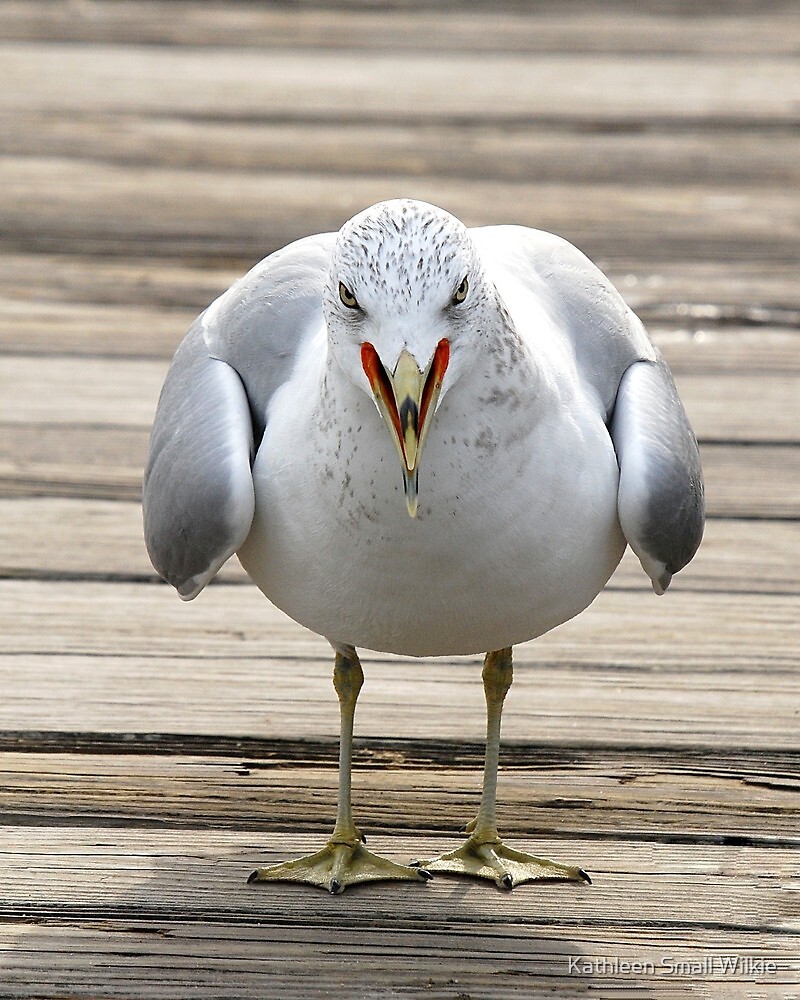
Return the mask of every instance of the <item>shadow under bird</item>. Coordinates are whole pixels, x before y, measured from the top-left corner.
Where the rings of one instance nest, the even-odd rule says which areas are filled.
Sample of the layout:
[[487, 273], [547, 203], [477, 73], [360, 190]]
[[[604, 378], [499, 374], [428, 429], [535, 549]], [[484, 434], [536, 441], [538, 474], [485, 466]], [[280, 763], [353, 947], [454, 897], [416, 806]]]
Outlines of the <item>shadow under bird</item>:
[[[335, 651], [334, 681], [341, 712], [338, 815], [330, 841], [316, 854], [255, 871], [250, 881], [306, 881], [335, 893], [354, 883], [387, 879], [426, 879], [439, 872], [485, 877], [506, 888], [535, 879], [590, 880], [583, 870], [508, 848], [499, 837], [495, 814], [501, 711], [512, 680], [512, 646], [543, 634], [586, 609], [606, 583], [629, 543], [659, 595], [694, 555], [704, 531], [703, 483], [697, 444], [668, 368], [639, 321], [603, 274], [579, 250], [555, 235], [512, 225], [468, 229], [453, 216], [429, 204], [399, 199], [368, 207], [335, 233], [306, 237], [266, 257], [201, 314], [178, 349], [165, 381], [153, 427], [144, 485], [144, 529], [152, 564], [185, 600], [193, 600], [233, 553], [266, 597], [295, 620], [328, 640]], [[487, 712], [486, 760], [480, 809], [461, 848], [436, 859], [401, 865], [367, 851], [352, 815], [350, 776], [354, 712], [363, 677], [356, 647], [412, 656], [482, 654]]]

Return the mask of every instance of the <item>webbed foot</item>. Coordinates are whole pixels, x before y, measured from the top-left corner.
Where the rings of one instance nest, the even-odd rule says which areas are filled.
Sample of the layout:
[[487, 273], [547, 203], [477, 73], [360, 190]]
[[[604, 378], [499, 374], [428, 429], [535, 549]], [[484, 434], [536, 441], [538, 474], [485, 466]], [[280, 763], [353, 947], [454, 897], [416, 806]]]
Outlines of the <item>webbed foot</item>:
[[432, 876], [425, 866], [417, 867], [404, 866], [370, 852], [359, 840], [348, 841], [331, 839], [322, 850], [314, 854], [265, 868], [255, 870], [248, 878], [248, 883], [264, 881], [299, 882], [321, 887], [333, 894], [339, 894], [348, 886], [364, 882], [390, 880], [428, 881]]
[[564, 865], [509, 848], [499, 838], [480, 842], [471, 835], [461, 848], [432, 860], [412, 862], [412, 867], [417, 865], [432, 874], [440, 873], [478, 877], [492, 880], [501, 888], [510, 889], [523, 883], [540, 880], [558, 880], [591, 882], [590, 877], [582, 868]]

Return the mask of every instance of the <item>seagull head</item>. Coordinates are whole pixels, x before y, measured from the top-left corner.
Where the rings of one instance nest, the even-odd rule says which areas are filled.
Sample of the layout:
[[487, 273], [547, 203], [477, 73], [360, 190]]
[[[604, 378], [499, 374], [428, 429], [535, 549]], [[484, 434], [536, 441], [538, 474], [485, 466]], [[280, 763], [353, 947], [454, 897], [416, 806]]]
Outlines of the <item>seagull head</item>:
[[416, 517], [418, 501], [418, 471], [424, 445], [436, 412], [446, 394], [476, 358], [486, 337], [487, 313], [492, 296], [467, 227], [451, 215], [429, 204], [408, 200], [380, 202], [355, 216], [340, 230], [335, 243], [323, 303], [331, 351], [345, 374], [372, 398], [392, 440], [401, 463], [407, 508], [411, 517]]

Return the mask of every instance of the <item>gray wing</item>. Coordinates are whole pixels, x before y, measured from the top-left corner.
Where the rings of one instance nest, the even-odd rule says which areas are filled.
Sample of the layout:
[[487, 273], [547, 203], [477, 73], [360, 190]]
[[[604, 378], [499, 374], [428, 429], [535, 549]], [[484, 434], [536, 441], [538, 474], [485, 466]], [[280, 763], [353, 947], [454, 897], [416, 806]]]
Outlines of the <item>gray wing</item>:
[[145, 541], [152, 563], [160, 575], [175, 587], [183, 600], [192, 600], [247, 538], [252, 521], [255, 501], [251, 465], [266, 423], [270, 397], [291, 375], [297, 353], [322, 322], [321, 299], [333, 236], [328, 234], [299, 241], [265, 259], [211, 305], [194, 323], [177, 351], [167, 375], [155, 415], [145, 473], [143, 495]]
[[175, 587], [183, 600], [192, 600], [245, 539], [254, 513], [254, 494], [251, 470], [254, 434], [245, 389], [236, 371], [223, 361], [210, 357], [198, 320], [177, 351], [164, 384], [152, 430], [144, 483], [143, 506], [146, 545], [152, 562], [159, 574]]
[[654, 590], [659, 594], [665, 591], [672, 577], [692, 559], [701, 541], [704, 527], [704, 487], [698, 447], [670, 372], [665, 363], [659, 360], [637, 362], [627, 369], [620, 382], [610, 428], [620, 468], [618, 503], [619, 518], [625, 537], [652, 581]]

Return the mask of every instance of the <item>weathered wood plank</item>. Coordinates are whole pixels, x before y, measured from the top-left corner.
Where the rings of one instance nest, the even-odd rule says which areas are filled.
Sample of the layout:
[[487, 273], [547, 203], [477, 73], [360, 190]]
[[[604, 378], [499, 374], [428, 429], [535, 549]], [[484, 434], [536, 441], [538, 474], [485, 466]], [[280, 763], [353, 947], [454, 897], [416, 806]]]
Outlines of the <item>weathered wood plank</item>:
[[150, 425], [167, 368], [167, 364], [147, 360], [94, 358], [88, 361], [77, 358], [0, 355], [0, 375], [4, 388], [0, 403], [0, 422], [100, 426], [134, 428], [146, 428]]
[[[631, 996], [686, 997], [699, 988], [706, 997], [780, 996], [771, 988], [793, 982], [797, 972], [792, 915], [785, 905], [793, 856], [787, 851], [711, 846], [694, 847], [563, 838], [557, 849], [582, 858], [597, 878], [593, 887], [536, 885], [504, 895], [483, 884], [437, 879], [428, 885], [364, 886], [337, 900], [301, 887], [243, 885], [243, 873], [265, 859], [318, 847], [318, 837], [272, 833], [267, 847], [263, 833], [230, 831], [123, 831], [107, 828], [13, 830], [0, 830], [4, 851], [1, 950], [6, 981], [17, 997], [84, 996], [162, 998], [236, 996], [238, 1000], [275, 995], [301, 999], [339, 994], [374, 1000], [387, 976], [404, 995], [457, 999], [466, 995], [496, 1000], [525, 995], [589, 996], [623, 987]], [[376, 840], [376, 848], [401, 858], [449, 848], [451, 839], [402, 837]], [[717, 959], [730, 953], [767, 957], [772, 964], [761, 971], [731, 974]], [[653, 969], [609, 969], [612, 958], [651, 963]], [[525, 845], [541, 851], [553, 846], [538, 837]], [[61, 865], [52, 866], [53, 843], [61, 847]], [[692, 971], [673, 963], [704, 962]]]
[[[593, 887], [537, 884], [503, 894], [479, 882], [437, 878], [427, 885], [366, 886], [348, 891], [348, 925], [353, 929], [408, 921], [410, 930], [419, 930], [438, 911], [443, 929], [453, 925], [477, 931], [481, 925], [504, 933], [499, 925], [585, 927], [630, 926], [640, 920], [669, 929], [739, 932], [761, 928], [776, 935], [791, 930], [797, 918], [785, 896], [795, 852], [777, 847], [768, 850], [711, 844], [691, 845], [622, 842], [615, 845], [567, 834], [556, 846], [563, 854], [583, 856], [598, 878]], [[241, 876], [260, 861], [318, 847], [319, 835], [273, 832], [266, 845], [262, 830], [127, 830], [90, 826], [63, 831], [65, 868], [52, 874], [60, 891], [57, 906], [64, 915], [108, 911], [172, 923], [198, 915], [228, 917], [232, 924], [247, 924], [259, 919], [287, 925], [286, 909], [301, 896], [307, 927], [329, 927], [341, 919], [328, 895], [319, 891], [279, 885], [246, 887]], [[23, 833], [2, 826], [3, 839], [19, 869], [12, 873], [2, 869], [3, 909], [10, 913], [25, 904], [45, 910], [49, 904], [40, 878], [51, 863], [53, 829], [27, 828]], [[448, 849], [451, 837], [376, 837], [376, 849], [395, 852], [400, 858]], [[528, 850], [542, 851], [554, 845], [538, 837], [526, 839]], [[621, 919], [616, 907], [623, 892], [628, 896], [630, 919]], [[784, 943], [791, 948], [791, 934]]]
[[[3, 728], [10, 732], [76, 732], [234, 735], [249, 739], [327, 741], [332, 748], [338, 729], [338, 714], [331, 682], [332, 656], [321, 642], [289, 645], [276, 638], [209, 650], [205, 635], [194, 635], [194, 644], [173, 642], [174, 649], [142, 655], [133, 642], [122, 637], [115, 652], [73, 649], [63, 657], [46, 649], [4, 652], [0, 665], [4, 685]], [[517, 676], [504, 721], [504, 740], [545, 747], [606, 746], [737, 748], [797, 747], [797, 683], [790, 674], [796, 661], [766, 649], [758, 659], [743, 657], [730, 665], [711, 662], [651, 651], [645, 631], [637, 646], [631, 641], [626, 662], [621, 662], [605, 635], [585, 624], [578, 637], [541, 639], [539, 649], [517, 649]], [[486, 729], [479, 660], [463, 663], [385, 661], [366, 651], [364, 655], [367, 685], [360, 703], [357, 731], [365, 746], [379, 751], [385, 740], [445, 740], [481, 746]], [[176, 629], [154, 638], [167, 646]]]
[[[0, 297], [0, 353], [53, 354], [91, 358], [169, 359], [197, 312], [132, 304], [120, 305], [34, 300]], [[796, 326], [771, 323], [745, 326], [715, 319], [715, 314], [724, 313], [723, 306], [707, 304], [690, 306], [684, 303], [682, 317], [677, 303], [658, 307], [664, 312], [671, 308], [675, 318], [669, 325], [663, 321], [648, 324], [649, 333], [675, 374], [711, 374], [740, 372], [787, 375], [800, 373], [800, 331]], [[790, 320], [791, 309], [761, 307], [763, 313]]]
[[[279, 656], [331, 655], [326, 642], [296, 625], [269, 604], [255, 587], [210, 586], [200, 599], [184, 605], [167, 585], [151, 584], [5, 580], [0, 582], [2, 597], [0, 651], [14, 653], [85, 655], [253, 657], [256, 650]], [[781, 672], [794, 666], [799, 626], [794, 595], [758, 594], [730, 595], [681, 590], [677, 587], [661, 600], [647, 591], [604, 590], [589, 610], [533, 643], [518, 646], [518, 661], [546, 662], [554, 657], [559, 662], [697, 671], [771, 667]], [[769, 629], [769, 646], [763, 646], [764, 629]]]
[[[699, 439], [706, 440], [785, 442], [800, 443], [800, 379], [790, 375], [746, 375], [742, 373], [718, 373], [711, 377], [683, 373], [675, 374], [682, 400]], [[791, 456], [787, 455], [787, 461], [792, 462]]]
[[[77, 254], [59, 255], [25, 252], [20, 249], [0, 255], [4, 295], [18, 301], [20, 308], [25, 304], [46, 308], [48, 303], [76, 303], [86, 307], [96, 306], [142, 307], [164, 313], [177, 312], [181, 319], [181, 326], [175, 328], [173, 350], [189, 321], [236, 280], [265, 253], [249, 259], [242, 256], [232, 263], [213, 263], [202, 257], [189, 261], [176, 258], [124, 257], [94, 257]], [[782, 296], [791, 294], [789, 275], [777, 268]], [[774, 279], [761, 272], [756, 278], [765, 289], [765, 294], [771, 294]], [[704, 275], [702, 285], [708, 288], [709, 282]], [[58, 352], [58, 345], [54, 343], [54, 352]]]
[[146, 358], [169, 357], [198, 312], [129, 304], [122, 306], [107, 304], [42, 300], [41, 292], [33, 301], [0, 296], [0, 353], [20, 352], [64, 356]]
[[800, 180], [800, 142], [796, 128], [745, 129], [738, 125], [681, 128], [677, 123], [667, 128], [588, 130], [532, 121], [499, 125], [483, 121], [436, 124], [342, 121], [234, 121], [185, 118], [178, 115], [98, 112], [55, 116], [49, 111], [28, 110], [23, 114], [0, 114], [0, 144], [6, 156], [37, 157], [45, 156], [134, 167], [168, 167], [198, 170], [272, 171], [377, 176], [429, 177], [530, 183], [617, 184], [624, 178], [625, 186], [665, 187], [705, 184], [715, 193], [726, 187], [786, 187]]
[[0, 161], [0, 210], [7, 222], [0, 236], [2, 250], [130, 255], [133, 247], [140, 254], [257, 257], [290, 241], [298, 233], [338, 229], [347, 218], [366, 205], [390, 197], [415, 197], [445, 206], [470, 226], [507, 221], [558, 232], [593, 255], [624, 252], [652, 260], [672, 256], [690, 260], [759, 258], [784, 263], [798, 261], [796, 203], [786, 187], [764, 189], [735, 185], [715, 190], [703, 185], [629, 187], [623, 184], [509, 183], [392, 174], [373, 177], [350, 174], [179, 170], [160, 167], [135, 167], [40, 157], [3, 157]]
[[738, 9], [736, 18], [702, 7], [676, 11], [643, 3], [619, 11], [597, 2], [560, 2], [557, 8], [534, 8], [512, 3], [493, 5], [488, 18], [486, 2], [416, 2], [403, 11], [401, 4], [380, 9], [355, 0], [340, 0], [330, 8], [310, 6], [305, 10], [238, 3], [217, 3], [121, 2], [94, 4], [89, 8], [56, 0], [39, 0], [35, 3], [6, 0], [0, 4], [0, 37], [23, 41], [56, 41], [197, 46], [351, 48], [355, 37], [361, 49], [453, 50], [543, 52], [676, 53], [794, 55], [800, 40], [800, 26], [790, 7], [777, 1]]
[[[785, 374], [800, 372], [800, 328], [792, 326], [753, 325], [749, 326], [728, 325], [723, 322], [703, 322], [701, 308], [697, 308], [698, 317], [688, 322], [669, 327], [651, 322], [647, 328], [651, 338], [663, 355], [676, 377], [691, 375], [712, 375], [747, 371], [754, 376], [781, 372]], [[719, 307], [707, 306], [706, 312], [722, 311]]]
[[[323, 741], [333, 762], [339, 715], [331, 682], [332, 654], [316, 637], [292, 643], [277, 634], [258, 641], [217, 641], [213, 649], [206, 635], [196, 633], [182, 642], [175, 639], [176, 628], [156, 632], [149, 645], [163, 648], [142, 654], [133, 640], [122, 634], [112, 653], [93, 649], [94, 635], [64, 653], [11, 647], [0, 659], [4, 698], [0, 719], [12, 745], [36, 745], [36, 733], [61, 733], [69, 746], [68, 732], [131, 733], [213, 737], [231, 734], [243, 739]], [[718, 753], [745, 747], [760, 751], [799, 747], [796, 717], [798, 689], [791, 652], [761, 648], [760, 656], [752, 655], [753, 639], [733, 663], [683, 654], [691, 639], [673, 652], [653, 649], [642, 621], [637, 645], [633, 635], [623, 658], [600, 629], [586, 624], [572, 636], [551, 635], [516, 651], [516, 679], [504, 719], [504, 740], [566, 754], [565, 748], [638, 747], [645, 751], [666, 747], [698, 747]], [[400, 755], [396, 744], [411, 740], [447, 740], [474, 759], [485, 735], [485, 713], [478, 658], [466, 662], [388, 661], [365, 651], [366, 688], [359, 704], [357, 734], [366, 751], [380, 753], [385, 745], [391, 761], [411, 753], [407, 746]], [[742, 630], [733, 630], [718, 643], [738, 641]], [[92, 739], [82, 736], [78, 744], [92, 746]], [[230, 630], [244, 623], [232, 618]]]
[[597, 258], [599, 265], [608, 272], [631, 305], [648, 323], [671, 322], [693, 331], [715, 329], [718, 325], [755, 324], [771, 323], [798, 328], [797, 316], [800, 297], [791, 287], [791, 266], [753, 259], [748, 263], [733, 260], [715, 261], [670, 260], [666, 254], [653, 263], [624, 256], [615, 257], [600, 249]]
[[[144, 548], [140, 505], [134, 502], [42, 497], [0, 498], [0, 521], [4, 526], [4, 546], [0, 556], [0, 576], [20, 578], [106, 578], [146, 580], [155, 578]], [[800, 524], [793, 521], [751, 521], [711, 519], [707, 524], [702, 548], [689, 568], [674, 581], [675, 590], [711, 590], [723, 592], [800, 593], [800, 583], [795, 568], [800, 562]], [[635, 556], [629, 550], [608, 586], [647, 589], [648, 583]], [[219, 578], [228, 582], [246, 582], [247, 576], [234, 558], [223, 569]]]
[[[793, 919], [786, 891], [794, 852], [776, 847], [770, 850], [706, 844], [696, 846], [622, 842], [613, 846], [568, 834], [556, 844], [562, 854], [583, 856], [598, 878], [593, 887], [538, 884], [504, 894], [478, 882], [437, 878], [427, 885], [366, 886], [347, 891], [347, 922], [354, 932], [371, 923], [374, 928], [390, 922], [418, 931], [438, 912], [442, 927], [478, 931], [481, 925], [503, 933], [501, 924], [534, 927], [582, 925], [594, 929], [644, 921], [671, 930], [728, 930], [734, 933], [763, 928], [777, 945], [781, 930], [791, 930]], [[51, 872], [58, 895], [50, 905], [50, 914], [112, 914], [177, 923], [195, 916], [228, 918], [233, 925], [252, 925], [257, 919], [287, 926], [287, 914], [301, 898], [307, 927], [329, 928], [341, 919], [342, 899], [335, 903], [324, 893], [295, 886], [246, 886], [242, 877], [259, 862], [317, 848], [320, 836], [275, 832], [268, 839], [258, 830], [123, 830], [92, 826], [63, 831], [64, 868]], [[4, 911], [10, 915], [26, 904], [47, 914], [48, 902], [41, 876], [50, 866], [54, 830], [27, 828], [23, 835], [5, 826], [1, 829], [16, 871], [0, 870]], [[401, 858], [449, 849], [451, 837], [376, 837], [376, 848]], [[526, 839], [527, 850], [543, 851], [554, 845], [539, 837]], [[622, 893], [628, 897], [630, 919], [621, 919], [617, 906]]]
[[3, 433], [0, 437], [0, 490], [7, 495], [62, 495], [119, 499], [138, 499], [141, 494], [141, 479], [146, 455], [149, 432], [140, 428], [76, 427], [13, 424], [3, 426]]
[[772, 517], [797, 519], [800, 514], [798, 475], [800, 471], [800, 459], [797, 448], [717, 446], [705, 443], [701, 448], [706, 490], [707, 513], [711, 516], [768, 518]]
[[[798, 972], [785, 943], [768, 932], [653, 927], [646, 922], [636, 930], [564, 927], [546, 921], [476, 926], [460, 921], [432, 926], [412, 917], [410, 926], [384, 909], [380, 922], [351, 925], [333, 916], [289, 928], [279, 919], [262, 919], [256, 926], [218, 916], [198, 922], [176, 920], [161, 912], [137, 923], [124, 913], [101, 923], [77, 919], [35, 925], [4, 922], [0, 927], [0, 954], [11, 951], [4, 963], [16, 996], [41, 1000], [43, 988], [52, 1000], [97, 994], [111, 1000], [184, 1000], [188, 992], [199, 1000], [220, 1000], [221, 996], [252, 1000], [279, 995], [282, 1000], [315, 1000], [335, 994], [362, 1000], [399, 996], [437, 1000], [507, 1000], [527, 996], [595, 997], [620, 992], [635, 999], [678, 1000], [701, 996], [706, 1000], [791, 999]], [[727, 971], [730, 956], [765, 957], [764, 971], [741, 962], [738, 973]]]
[[557, 119], [563, 122], [608, 121], [751, 121], [787, 125], [796, 124], [800, 74], [794, 55], [752, 55], [743, 74], [737, 58], [699, 58], [682, 54], [526, 53], [360, 52], [355, 60], [351, 50], [273, 50], [266, 59], [259, 51], [103, 45], [4, 43], [0, 79], [7, 110], [21, 113], [33, 109], [84, 113], [98, 110], [149, 113], [168, 106], [175, 113], [225, 117], [317, 119], [344, 114], [362, 121], [477, 119], [499, 121], [524, 118]]
[[[0, 719], [5, 729], [232, 733], [300, 738], [337, 731], [336, 704], [330, 688], [331, 652], [325, 641], [284, 618], [255, 588], [217, 586], [191, 605], [181, 605], [168, 588], [152, 585], [0, 581], [3, 691]], [[799, 633], [795, 596], [706, 594], [677, 591], [661, 602], [647, 593], [608, 590], [579, 618], [516, 650], [517, 676], [504, 728], [506, 738], [663, 746], [752, 747], [798, 747], [796, 662]], [[484, 713], [478, 657], [420, 661], [367, 653], [364, 657], [368, 685], [359, 708], [359, 734], [483, 739]], [[180, 690], [181, 710], [175, 708], [175, 691]]]
[[[509, 751], [499, 779], [498, 822], [507, 837], [589, 837], [608, 843], [624, 840], [690, 844], [737, 842], [773, 849], [779, 844], [800, 854], [797, 755], [734, 754], [729, 761], [723, 751], [710, 767], [707, 751], [663, 752], [629, 748], [618, 753], [565, 750], [560, 761], [557, 747], [545, 753], [526, 744]], [[89, 826], [306, 831], [324, 837], [331, 829], [336, 811], [336, 747], [327, 744], [328, 766], [296, 765], [282, 759], [278, 740], [268, 761], [191, 756], [0, 753], [0, 817], [23, 827], [57, 825], [64, 816], [74, 825]], [[395, 837], [398, 831], [447, 835], [458, 841], [461, 828], [478, 810], [482, 760], [475, 744], [464, 748], [458, 743], [386, 742], [371, 752], [367, 740], [363, 751], [357, 747], [353, 789], [359, 825], [370, 836]], [[9, 899], [0, 872], [0, 899]]]

